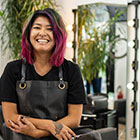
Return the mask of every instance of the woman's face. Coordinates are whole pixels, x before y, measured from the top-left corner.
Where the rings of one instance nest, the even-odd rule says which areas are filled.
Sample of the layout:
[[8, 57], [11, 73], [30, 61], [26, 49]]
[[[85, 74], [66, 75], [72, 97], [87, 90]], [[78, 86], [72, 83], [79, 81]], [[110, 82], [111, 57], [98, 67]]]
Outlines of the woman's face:
[[39, 16], [41, 17], [37, 17], [34, 22], [31, 29], [30, 36], [30, 41], [34, 49], [34, 52], [41, 53], [52, 53], [52, 50], [55, 44], [55, 42], [53, 34], [52, 27], [50, 23], [49, 19], [43, 16]]

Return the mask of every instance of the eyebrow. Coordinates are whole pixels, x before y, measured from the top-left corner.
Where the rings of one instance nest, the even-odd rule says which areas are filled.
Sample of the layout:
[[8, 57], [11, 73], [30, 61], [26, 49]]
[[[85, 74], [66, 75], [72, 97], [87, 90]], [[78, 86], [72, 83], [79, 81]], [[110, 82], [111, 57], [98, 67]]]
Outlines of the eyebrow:
[[[34, 23], [33, 26], [36, 25], [40, 26], [42, 25], [38, 23]], [[50, 24], [48, 25], [45, 26], [47, 27], [52, 27]]]

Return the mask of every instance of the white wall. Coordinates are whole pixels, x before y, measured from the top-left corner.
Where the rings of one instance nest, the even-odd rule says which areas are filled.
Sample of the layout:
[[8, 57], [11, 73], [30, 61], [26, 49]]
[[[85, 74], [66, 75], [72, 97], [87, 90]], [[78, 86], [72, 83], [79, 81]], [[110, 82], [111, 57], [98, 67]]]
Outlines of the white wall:
[[[8, 52], [8, 51], [5, 53], [4, 53], [1, 51], [1, 46], [0, 48], [0, 77], [2, 73], [5, 67], [5, 66], [9, 60], [8, 55], [9, 57]], [[3, 8], [1, 4], [2, 2], [1, 0], [0, 2], [0, 10]], [[2, 23], [0, 21], [0, 30], [1, 28]], [[0, 42], [0, 47], [1, 45], [2, 47], [1, 41]]]

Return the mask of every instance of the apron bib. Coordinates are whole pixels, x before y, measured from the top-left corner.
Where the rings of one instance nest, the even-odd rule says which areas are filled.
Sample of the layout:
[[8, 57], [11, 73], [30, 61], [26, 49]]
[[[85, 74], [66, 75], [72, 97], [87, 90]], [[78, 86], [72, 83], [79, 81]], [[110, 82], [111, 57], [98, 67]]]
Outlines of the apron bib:
[[[54, 121], [58, 120], [62, 118], [67, 115], [67, 95], [68, 83], [63, 80], [63, 75], [62, 66], [58, 67], [59, 71], [58, 75], [59, 79], [59, 81], [36, 81], [38, 80], [31, 81], [27, 81], [25, 80], [26, 66], [25, 64], [22, 64], [22, 72], [21, 70], [22, 75], [22, 79], [19, 81], [17, 81], [16, 88], [17, 93], [18, 97], [18, 113], [27, 116], [35, 118], [46, 119], [50, 119]], [[22, 134], [18, 134], [6, 128], [6, 133], [8, 133], [9, 137], [7, 140], [35, 140], [35, 139], [28, 136], [26, 136]], [[56, 138], [52, 136], [48, 136], [50, 137], [46, 137], [38, 139], [39, 140], [56, 140]]]

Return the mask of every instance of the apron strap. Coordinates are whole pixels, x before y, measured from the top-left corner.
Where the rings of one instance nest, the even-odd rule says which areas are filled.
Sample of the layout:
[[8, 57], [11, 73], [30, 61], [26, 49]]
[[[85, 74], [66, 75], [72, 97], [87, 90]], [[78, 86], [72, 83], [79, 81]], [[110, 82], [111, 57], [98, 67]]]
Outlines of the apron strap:
[[25, 81], [26, 68], [26, 59], [24, 58], [22, 58], [22, 63], [21, 74], [22, 78], [21, 79], [21, 83], [24, 83]]
[[22, 66], [21, 73], [22, 77], [21, 81], [23, 81], [24, 80], [25, 82], [25, 77], [26, 69], [26, 65], [23, 63], [22, 62]]
[[66, 87], [63, 77], [63, 73], [62, 66], [60, 66], [59, 68], [58, 66], [59, 72], [59, 83], [58, 87], [61, 89], [64, 89]]
[[59, 74], [59, 80], [63, 80], [63, 75], [62, 66], [60, 66], [59, 68], [58, 66]]
[[[26, 87], [25, 74], [26, 76], [26, 62], [23, 62], [22, 65], [21, 71], [21, 75], [22, 77], [20, 81], [19, 86], [21, 89], [25, 89]], [[58, 66], [59, 74], [59, 82], [58, 86], [60, 89], [64, 89], [66, 87], [65, 83], [63, 79], [63, 73], [62, 66], [60, 66], [59, 68]]]
[[21, 75], [22, 77], [19, 84], [19, 88], [21, 89], [25, 89], [26, 87], [25, 77], [26, 71], [26, 60], [24, 59], [22, 63], [21, 71]]

